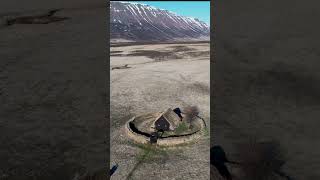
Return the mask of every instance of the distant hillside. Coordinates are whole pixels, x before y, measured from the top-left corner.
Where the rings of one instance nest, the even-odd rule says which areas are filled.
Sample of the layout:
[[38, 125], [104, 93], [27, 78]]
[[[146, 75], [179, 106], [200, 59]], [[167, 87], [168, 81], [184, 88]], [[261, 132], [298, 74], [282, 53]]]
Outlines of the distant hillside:
[[205, 23], [197, 19], [181, 16], [168, 11], [141, 4], [125, 2], [110, 2], [110, 33], [111, 41], [177, 41], [200, 40], [210, 40], [210, 27]]

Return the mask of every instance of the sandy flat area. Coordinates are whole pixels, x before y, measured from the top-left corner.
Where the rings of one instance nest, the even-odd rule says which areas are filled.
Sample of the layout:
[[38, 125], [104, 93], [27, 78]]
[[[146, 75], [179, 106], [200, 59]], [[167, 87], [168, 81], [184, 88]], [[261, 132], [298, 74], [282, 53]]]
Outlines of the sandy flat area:
[[[206, 123], [210, 126], [210, 60], [209, 55], [210, 47], [208, 43], [201, 44], [159, 44], [111, 47], [111, 57], [110, 58], [111, 68], [127, 64], [131, 68], [125, 69], [118, 69], [110, 70], [111, 76], [110, 93], [111, 129], [111, 164], [118, 163], [119, 169], [112, 179], [127, 179], [125, 178], [137, 179], [209, 179], [209, 135], [205, 136], [198, 142], [194, 144], [173, 149], [160, 153], [156, 153], [144, 161], [140, 161], [139, 158], [144, 152], [144, 150], [131, 143], [124, 135], [123, 128], [124, 123], [132, 116], [150, 112], [162, 111], [168, 108], [183, 107], [187, 105], [197, 105], [200, 110], [200, 116], [206, 119]], [[160, 52], [164, 52], [164, 59], [159, 59], [152, 57], [153, 51]], [[147, 55], [133, 53], [141, 50]], [[194, 52], [202, 52], [201, 55], [195, 57]], [[165, 52], [176, 52], [167, 57]], [[116, 52], [114, 56], [113, 57], [112, 52]], [[152, 50], [151, 57], [149, 55]]]

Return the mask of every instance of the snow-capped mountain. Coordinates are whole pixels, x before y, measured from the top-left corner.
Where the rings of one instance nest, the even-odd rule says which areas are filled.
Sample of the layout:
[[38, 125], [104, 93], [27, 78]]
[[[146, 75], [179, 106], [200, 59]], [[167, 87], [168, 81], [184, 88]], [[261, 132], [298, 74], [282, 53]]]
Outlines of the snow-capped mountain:
[[166, 10], [160, 9], [147, 5], [137, 3], [125, 2], [110, 2], [110, 39], [114, 40], [118, 39], [132, 41], [168, 41], [191, 40], [210, 40], [210, 27], [205, 23], [197, 19], [188, 17], [180, 16], [172, 12]]

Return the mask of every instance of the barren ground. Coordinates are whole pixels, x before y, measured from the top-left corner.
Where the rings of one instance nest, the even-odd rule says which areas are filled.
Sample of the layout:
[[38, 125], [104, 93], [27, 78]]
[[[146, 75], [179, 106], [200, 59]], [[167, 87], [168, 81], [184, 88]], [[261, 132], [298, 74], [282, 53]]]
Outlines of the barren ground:
[[319, 19], [318, 2], [312, 1], [305, 3], [298, 1], [278, 1], [274, 0], [266, 1], [246, 1], [223, 1], [217, 2], [216, 8], [217, 20], [217, 29], [215, 42], [217, 55], [212, 70], [214, 78], [214, 84], [212, 88], [214, 97], [214, 115], [212, 119], [214, 132], [211, 139], [213, 144], [218, 144], [224, 147], [230, 158], [235, 159], [239, 158], [234, 148], [235, 144], [250, 137], [255, 137], [260, 140], [272, 138], [277, 139], [286, 152], [286, 163], [283, 168], [294, 180], [307, 180], [320, 179], [320, 144], [319, 137], [320, 93], [319, 34], [320, 26], [316, 23]]
[[110, 70], [111, 76], [110, 84], [111, 92], [110, 96], [111, 120], [111, 165], [118, 163], [119, 168], [112, 179], [199, 179], [209, 179], [209, 133], [198, 142], [190, 145], [167, 149], [156, 150], [133, 144], [127, 139], [123, 133], [123, 126], [130, 117], [144, 113], [162, 111], [167, 108], [182, 107], [188, 105], [197, 105], [200, 110], [200, 115], [207, 120], [207, 124], [210, 125], [209, 119], [210, 105], [210, 48], [209, 43], [198, 43], [194, 44], [155, 44], [120, 46], [111, 47], [111, 68], [128, 64], [129, 69], [118, 69]]
[[[68, 20], [50, 24], [18, 24], [7, 27], [0, 25], [0, 55], [1, 59], [0, 66], [0, 147], [0, 179], [8, 179], [71, 180], [77, 172], [81, 174], [87, 171], [94, 171], [106, 167], [105, 158], [107, 154], [107, 148], [105, 143], [106, 129], [106, 77], [105, 62], [106, 56], [105, 51], [106, 47], [105, 43], [107, 38], [103, 39], [105, 34], [106, 10], [105, 6], [102, 2], [99, 7], [87, 8], [63, 9], [58, 15], [70, 17]], [[23, 4], [11, 4], [16, 9], [3, 9], [7, 6], [1, 6], [2, 11], [25, 12], [31, 13], [35, 11], [43, 12], [48, 9], [65, 7], [66, 6], [53, 5], [49, 2], [40, 1], [36, 3], [29, 1], [23, 9], [16, 10]]]

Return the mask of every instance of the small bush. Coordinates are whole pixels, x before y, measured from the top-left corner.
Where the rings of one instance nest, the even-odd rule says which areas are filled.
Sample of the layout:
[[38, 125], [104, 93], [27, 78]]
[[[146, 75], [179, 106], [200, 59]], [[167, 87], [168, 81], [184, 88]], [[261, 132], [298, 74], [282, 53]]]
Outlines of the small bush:
[[185, 115], [185, 117], [184, 118], [187, 123], [189, 123], [189, 126], [191, 126], [193, 121], [196, 119], [199, 113], [199, 110], [197, 106], [188, 106], [184, 108], [183, 112]]

